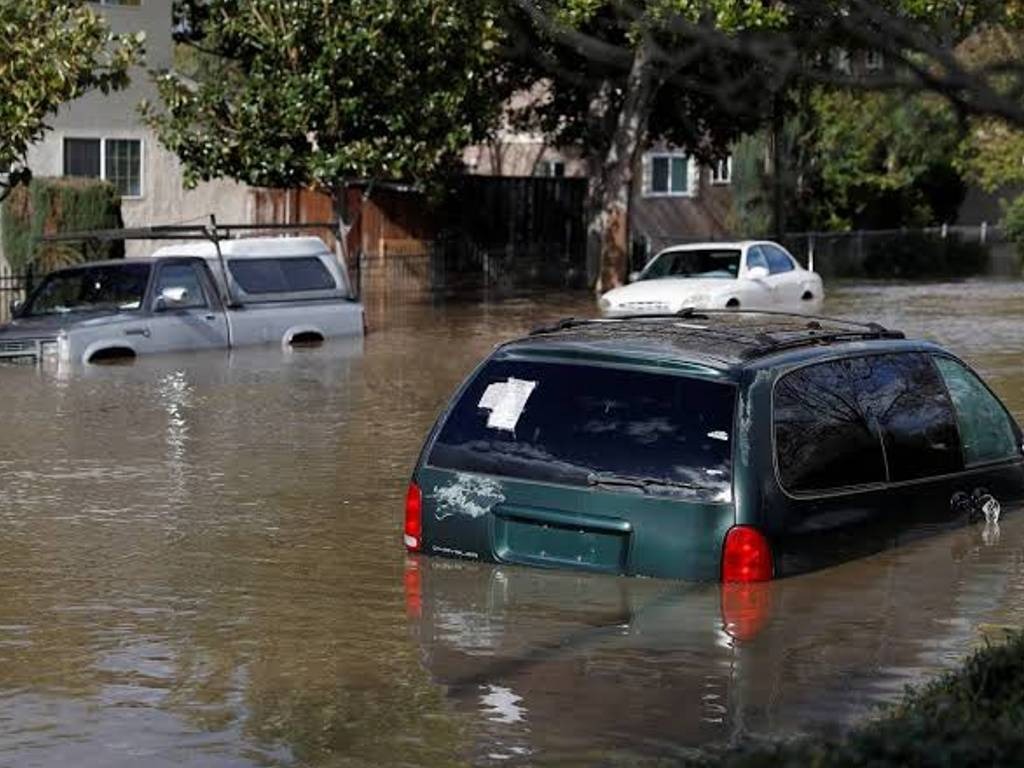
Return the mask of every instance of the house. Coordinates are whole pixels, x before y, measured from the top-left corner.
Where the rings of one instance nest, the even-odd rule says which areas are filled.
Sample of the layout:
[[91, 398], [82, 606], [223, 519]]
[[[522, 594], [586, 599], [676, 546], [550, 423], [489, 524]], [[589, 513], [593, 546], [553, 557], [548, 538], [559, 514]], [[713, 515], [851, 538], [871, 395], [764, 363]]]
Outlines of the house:
[[[728, 215], [731, 205], [732, 160], [726, 156], [709, 168], [701, 165], [683, 151], [661, 144], [654, 144], [642, 155], [634, 172], [630, 203], [630, 234], [633, 244], [633, 262], [641, 261], [667, 245], [684, 240], [719, 238], [729, 236]], [[531, 91], [514, 94], [507, 107], [505, 119], [491, 142], [466, 148], [462, 158], [468, 174], [475, 175], [514, 177], [533, 176], [582, 178], [588, 176], [588, 160], [577, 148], [551, 146], [541, 134], [516, 128], [509, 116], [528, 108], [532, 99], [541, 99], [545, 96], [542, 86]]]
[[[173, 65], [172, 13], [170, 0], [103, 0], [91, 3], [106, 17], [114, 33], [146, 32], [146, 62], [134, 70], [129, 88], [109, 94], [94, 91], [62, 107], [50, 123], [52, 130], [28, 152], [27, 161], [35, 176], [80, 176], [102, 178], [112, 183], [122, 195], [122, 216], [127, 227], [199, 220], [215, 213], [219, 221], [251, 221], [253, 199], [248, 187], [224, 179], [201, 184], [194, 190], [184, 190], [182, 169], [176, 156], [160, 145], [154, 132], [141, 122], [137, 107], [144, 98], [158, 105], [159, 97], [146, 69], [167, 70]], [[144, 241], [126, 244], [129, 256], [149, 246]]]

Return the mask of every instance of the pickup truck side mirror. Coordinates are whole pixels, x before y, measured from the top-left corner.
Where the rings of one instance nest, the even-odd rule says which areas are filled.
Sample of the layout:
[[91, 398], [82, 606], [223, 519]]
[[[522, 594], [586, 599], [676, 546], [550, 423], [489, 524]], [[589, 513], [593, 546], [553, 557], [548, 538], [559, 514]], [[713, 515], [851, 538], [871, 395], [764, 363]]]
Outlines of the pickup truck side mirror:
[[767, 278], [769, 275], [769, 271], [765, 266], [756, 265], [758, 266], [749, 267], [747, 271], [747, 279], [760, 280]]
[[162, 289], [156, 301], [156, 311], [162, 311], [179, 307], [186, 304], [189, 298], [189, 294], [187, 289], [183, 287], [169, 287]]
[[630, 283], [636, 282], [640, 278], [641, 272], [639, 271], [633, 271], [629, 273], [627, 280]]

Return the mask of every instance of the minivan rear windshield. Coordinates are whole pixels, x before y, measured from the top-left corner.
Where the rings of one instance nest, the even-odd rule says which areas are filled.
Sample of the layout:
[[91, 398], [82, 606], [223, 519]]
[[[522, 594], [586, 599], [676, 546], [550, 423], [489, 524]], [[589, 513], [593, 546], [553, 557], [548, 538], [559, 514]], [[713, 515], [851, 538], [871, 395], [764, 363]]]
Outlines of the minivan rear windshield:
[[683, 376], [581, 364], [498, 360], [489, 362], [470, 383], [450, 413], [430, 453], [428, 463], [435, 467], [553, 483], [630, 488], [652, 494], [678, 494], [709, 501], [731, 501], [731, 450], [735, 389], [732, 385]]

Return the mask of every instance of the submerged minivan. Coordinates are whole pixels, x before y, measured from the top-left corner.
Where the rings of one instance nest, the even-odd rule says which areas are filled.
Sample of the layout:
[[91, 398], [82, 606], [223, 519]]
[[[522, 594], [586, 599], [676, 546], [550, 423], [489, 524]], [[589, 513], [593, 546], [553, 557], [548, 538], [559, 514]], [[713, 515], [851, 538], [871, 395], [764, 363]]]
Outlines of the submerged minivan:
[[760, 581], [805, 571], [883, 549], [931, 532], [998, 515], [1024, 496], [1024, 459], [1021, 430], [999, 399], [963, 361], [936, 345], [876, 325], [777, 313], [689, 310], [673, 316], [593, 320], [568, 319], [497, 348], [464, 382], [433, 428], [417, 462], [406, 497], [404, 541], [409, 551], [465, 559], [691, 580]]

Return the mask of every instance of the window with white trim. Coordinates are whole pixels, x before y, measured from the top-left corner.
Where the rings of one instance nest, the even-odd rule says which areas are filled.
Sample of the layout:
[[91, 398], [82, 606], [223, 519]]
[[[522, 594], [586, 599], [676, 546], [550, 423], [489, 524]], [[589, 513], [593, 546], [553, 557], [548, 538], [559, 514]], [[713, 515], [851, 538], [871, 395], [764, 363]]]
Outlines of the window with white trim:
[[536, 163], [534, 175], [542, 177], [565, 177], [565, 163], [561, 160], [541, 160]]
[[834, 48], [832, 51], [832, 61], [834, 69], [839, 72], [846, 74], [851, 74], [852, 69], [851, 64], [851, 58], [849, 50], [842, 48]]
[[732, 160], [731, 154], [715, 161], [711, 170], [711, 180], [713, 184], [722, 185], [731, 184]]
[[63, 174], [67, 176], [98, 178], [106, 180], [113, 184], [123, 198], [137, 198], [142, 196], [142, 141], [138, 139], [88, 138], [76, 138], [70, 137], [64, 139]]
[[693, 196], [696, 186], [696, 175], [692, 158], [682, 153], [648, 153], [644, 159], [644, 183], [643, 187], [645, 196]]
[[878, 71], [883, 69], [884, 65], [884, 56], [881, 51], [874, 50], [870, 50], [865, 53], [865, 60], [864, 58], [865, 68], [869, 71]]

